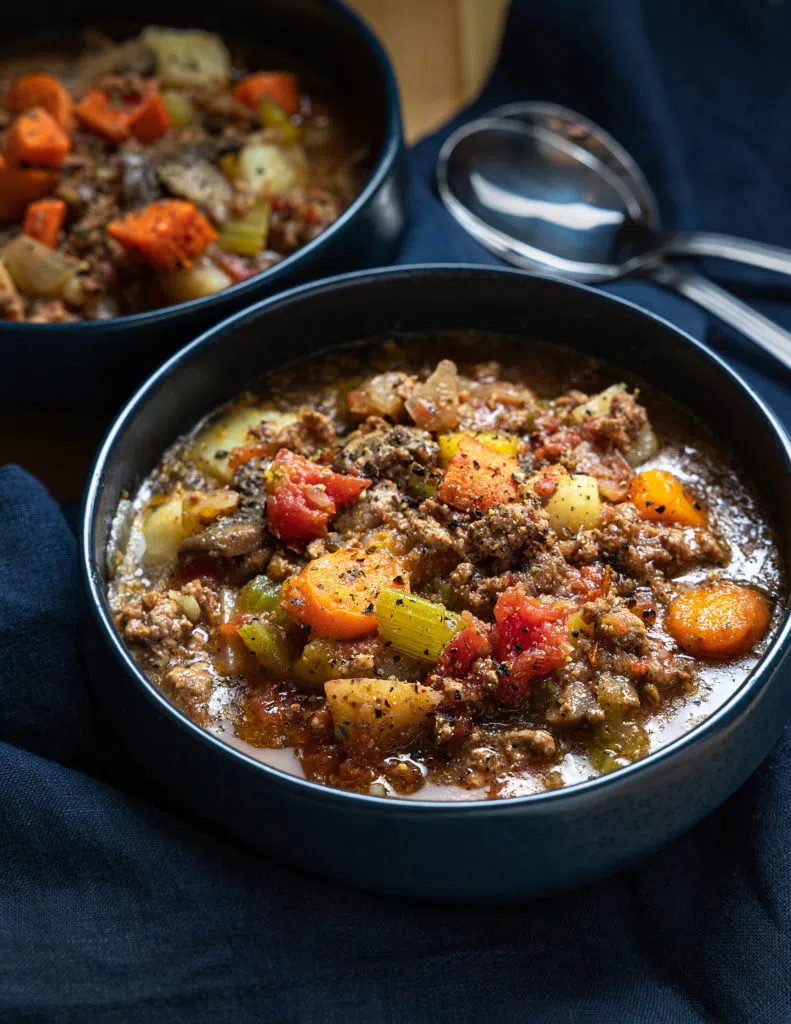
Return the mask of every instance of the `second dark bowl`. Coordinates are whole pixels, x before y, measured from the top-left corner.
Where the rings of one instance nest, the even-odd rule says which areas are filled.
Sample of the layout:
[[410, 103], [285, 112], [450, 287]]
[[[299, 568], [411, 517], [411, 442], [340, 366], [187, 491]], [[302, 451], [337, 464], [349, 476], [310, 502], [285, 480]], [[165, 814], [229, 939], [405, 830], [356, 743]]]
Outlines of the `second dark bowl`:
[[738, 690], [699, 726], [633, 765], [580, 785], [520, 798], [464, 803], [396, 800], [343, 792], [287, 775], [243, 754], [196, 726], [173, 706], [138, 668], [114, 627], [106, 600], [106, 546], [119, 498], [148, 474], [172, 440], [263, 372], [349, 342], [394, 331], [485, 330], [556, 343], [615, 362], [694, 410], [747, 467], [769, 511], [785, 565], [791, 556], [791, 446], [781, 427], [748, 387], [703, 345], [628, 303], [585, 288], [518, 272], [465, 267], [417, 267], [350, 275], [293, 290], [233, 318], [184, 349], [155, 374], [124, 409], [101, 447], [86, 496], [81, 541], [81, 563], [88, 604], [89, 662], [97, 694], [128, 753], [144, 772], [153, 791], [167, 795], [179, 808], [235, 838], [296, 865], [358, 886], [424, 899], [479, 902], [524, 899], [571, 887], [618, 869], [662, 846], [713, 810], [745, 780], [771, 748], [791, 711], [788, 611], [768, 651]]
[[[307, 280], [389, 262], [397, 251], [407, 221], [408, 175], [398, 92], [391, 64], [379, 41], [362, 20], [338, 0], [239, 0], [225, 8], [197, 7], [188, 0], [143, 0], [134, 7], [135, 23], [204, 28], [234, 38], [255, 39], [323, 74], [367, 127], [372, 150], [372, 172], [362, 192], [338, 220], [313, 241], [262, 274], [203, 299], [106, 321], [43, 325], [0, 322], [0, 347], [5, 371], [0, 379], [0, 403], [7, 405], [118, 406], [161, 361], [200, 332], [252, 302]], [[107, 23], [108, 8], [94, 0], [78, 0], [66, 5], [43, 0], [43, 6], [12, 5], [4, 14], [4, 45], [18, 37], [20, 52], [29, 40], [69, 35], [82, 28]]]

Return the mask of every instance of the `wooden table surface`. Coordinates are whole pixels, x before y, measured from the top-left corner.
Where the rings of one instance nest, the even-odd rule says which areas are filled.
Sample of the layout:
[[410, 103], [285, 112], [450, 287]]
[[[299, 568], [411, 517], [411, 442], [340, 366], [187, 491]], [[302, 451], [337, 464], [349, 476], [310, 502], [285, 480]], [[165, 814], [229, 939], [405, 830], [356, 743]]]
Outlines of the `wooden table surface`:
[[[395, 66], [402, 96], [407, 137], [412, 141], [441, 124], [474, 96], [486, 78], [496, 53], [508, 0], [346, 0], [370, 22], [388, 50]], [[110, 419], [107, 413], [88, 410], [0, 410], [0, 464], [19, 463], [41, 480], [58, 501], [77, 501], [81, 496], [92, 458]]]

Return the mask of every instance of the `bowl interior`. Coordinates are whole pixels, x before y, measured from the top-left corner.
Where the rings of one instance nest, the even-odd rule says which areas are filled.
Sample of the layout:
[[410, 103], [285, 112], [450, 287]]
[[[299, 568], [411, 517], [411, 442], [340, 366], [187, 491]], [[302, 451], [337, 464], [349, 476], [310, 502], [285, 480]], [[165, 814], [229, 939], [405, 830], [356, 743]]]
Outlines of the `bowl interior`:
[[[368, 150], [368, 178], [360, 195], [333, 225], [311, 242], [253, 278], [204, 298], [98, 322], [72, 324], [22, 325], [27, 330], [75, 334], [88, 329], [102, 333], [119, 325], [178, 318], [191, 311], [213, 307], [218, 314], [214, 321], [240, 307], [243, 295], [256, 293], [260, 297], [280, 279], [293, 278], [292, 267], [303, 257], [313, 262], [319, 259], [323, 243], [342, 229], [366, 198], [384, 161], [401, 140], [400, 113], [395, 82], [384, 51], [361, 20], [337, 0], [240, 0], [231, 7], [197, 8], [187, 0], [141, 0], [131, 15], [109, 15], [106, 6], [94, 0], [77, 0], [65, 6], [44, 0], [44, 6], [33, 10], [20, 4], [6, 12], [5, 31], [0, 49], [0, 56], [23, 54], [26, 47], [57, 45], [61, 38], [71, 46], [85, 27], [98, 27], [119, 40], [132, 37], [148, 24], [172, 27], [197, 27], [224, 35], [230, 43], [239, 43], [250, 53], [305, 74], [308, 84], [315, 81], [321, 94], [333, 100], [354, 144], [358, 141]], [[304, 272], [300, 280], [317, 274]]]
[[132, 492], [174, 439], [265, 371], [301, 360], [327, 349], [393, 331], [423, 333], [452, 330], [495, 331], [562, 345], [586, 355], [600, 357], [634, 373], [693, 411], [744, 464], [765, 504], [785, 565], [791, 557], [791, 467], [788, 438], [761, 403], [715, 355], [663, 322], [622, 301], [585, 288], [519, 272], [437, 266], [349, 275], [295, 290], [243, 312], [183, 350], [156, 373], [121, 414], [100, 452], [87, 495], [85, 533], [89, 575], [97, 610], [106, 628], [115, 633], [104, 599], [105, 553], [112, 519], [122, 494]]

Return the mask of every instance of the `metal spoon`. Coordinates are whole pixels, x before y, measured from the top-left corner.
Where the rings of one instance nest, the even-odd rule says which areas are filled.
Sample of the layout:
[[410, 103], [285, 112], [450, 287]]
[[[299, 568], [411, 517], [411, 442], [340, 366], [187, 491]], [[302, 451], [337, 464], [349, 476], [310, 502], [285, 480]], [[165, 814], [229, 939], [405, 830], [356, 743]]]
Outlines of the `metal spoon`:
[[725, 259], [780, 273], [791, 275], [791, 250], [726, 234], [709, 232], [683, 232], [661, 233], [659, 229], [659, 213], [657, 201], [642, 171], [622, 146], [600, 126], [574, 111], [557, 104], [545, 102], [519, 102], [502, 106], [489, 113], [487, 118], [505, 118], [547, 129], [591, 153], [599, 163], [615, 174], [634, 200], [639, 213], [632, 216], [649, 230], [644, 239], [646, 247], [661, 248], [665, 256], [712, 257]]
[[[607, 136], [607, 162], [589, 145], [583, 147], [540, 124], [486, 117], [461, 128], [447, 139], [438, 157], [437, 174], [440, 195], [448, 210], [471, 235], [502, 258], [522, 268], [539, 269], [574, 280], [602, 282], [638, 273], [692, 300], [769, 351], [791, 370], [791, 334], [703, 277], [667, 265], [665, 241], [656, 242], [657, 205], [644, 178], [624, 151]], [[788, 268], [791, 273], [791, 257], [785, 253]]]

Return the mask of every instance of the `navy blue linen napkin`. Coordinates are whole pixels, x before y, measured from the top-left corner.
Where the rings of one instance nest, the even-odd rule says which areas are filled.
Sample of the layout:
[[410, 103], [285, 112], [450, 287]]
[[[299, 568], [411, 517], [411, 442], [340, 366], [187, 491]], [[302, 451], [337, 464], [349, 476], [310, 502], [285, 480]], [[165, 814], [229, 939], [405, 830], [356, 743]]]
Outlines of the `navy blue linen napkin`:
[[[16, 467], [0, 471], [0, 1015], [14, 1021], [393, 1021], [713, 1022], [775, 1022], [791, 1017], [791, 732], [743, 788], [698, 828], [632, 871], [566, 896], [521, 907], [483, 909], [427, 907], [343, 889], [255, 856], [161, 810], [116, 753], [95, 714], [79, 655], [75, 542], [61, 512], [41, 486]], [[791, 245], [791, 152], [785, 127], [791, 102], [791, 5], [765, 0], [515, 0], [499, 65], [487, 90], [464, 119], [514, 99], [552, 99], [579, 109], [611, 130], [639, 159], [659, 195], [667, 226], [730, 230], [780, 244]], [[401, 260], [495, 261], [450, 221], [432, 191], [432, 164], [445, 130], [415, 148], [413, 221]], [[717, 334], [712, 339], [791, 425], [791, 402], [783, 375], [733, 335]], [[620, 292], [700, 335], [707, 322], [682, 301], [635, 282]], [[761, 277], [729, 269], [724, 279], [790, 326], [788, 292]]]

